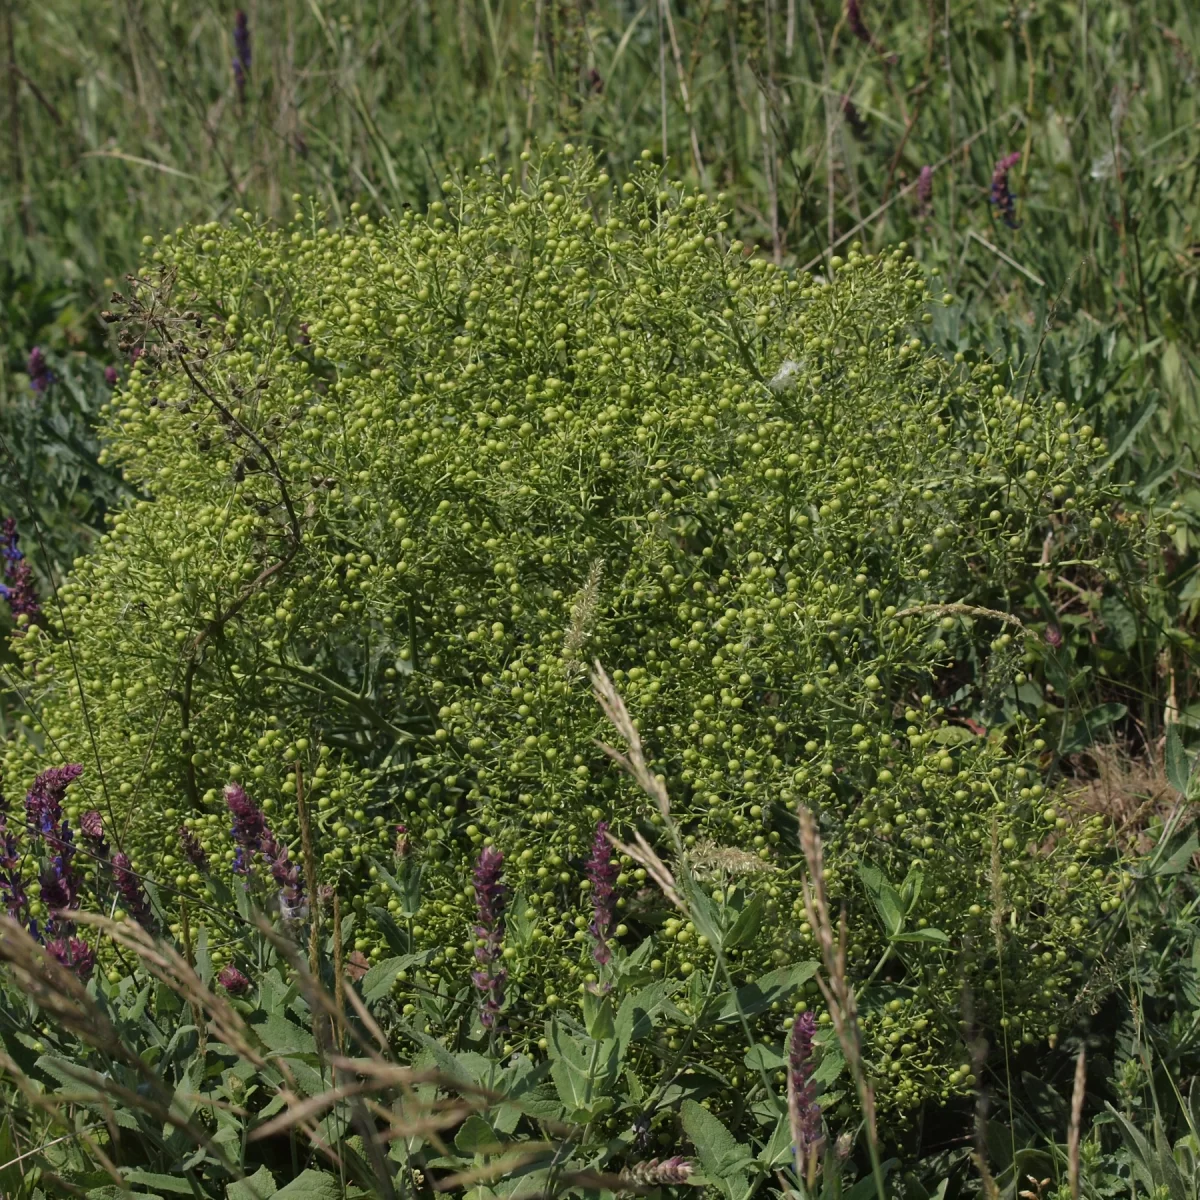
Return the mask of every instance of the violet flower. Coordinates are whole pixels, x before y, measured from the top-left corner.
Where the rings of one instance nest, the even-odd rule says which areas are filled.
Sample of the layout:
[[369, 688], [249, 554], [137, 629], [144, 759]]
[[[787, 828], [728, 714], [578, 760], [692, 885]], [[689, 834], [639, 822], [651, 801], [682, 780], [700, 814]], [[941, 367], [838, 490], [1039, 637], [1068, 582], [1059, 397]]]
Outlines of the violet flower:
[[687, 1183], [694, 1168], [690, 1162], [681, 1156], [675, 1156], [663, 1160], [653, 1159], [635, 1164], [622, 1173], [623, 1179], [637, 1188], [648, 1188], [678, 1186]]
[[860, 141], [865, 140], [868, 134], [868, 128], [867, 123], [849, 96], [847, 95], [842, 97], [841, 110], [855, 138]]
[[241, 996], [247, 993], [253, 986], [252, 981], [243, 973], [231, 964], [221, 969], [217, 977], [218, 982], [226, 991], [235, 996]]
[[232, 816], [232, 836], [238, 846], [233, 869], [236, 874], [249, 874], [254, 854], [259, 851], [267, 825], [263, 813], [249, 798], [242, 787], [236, 782], [230, 782], [225, 789], [225, 799]]
[[52, 835], [61, 818], [61, 803], [68, 785], [82, 774], [83, 768], [81, 764], [67, 764], [41, 772], [36, 778], [26, 797], [25, 804], [28, 823], [32, 829], [43, 836]]
[[119, 852], [111, 858], [117, 890], [120, 894], [127, 912], [138, 924], [148, 931], [153, 931], [155, 923], [148, 899], [139, 878], [132, 870], [130, 860], [126, 854]]
[[921, 169], [917, 181], [916, 190], [919, 208], [922, 213], [926, 212], [929, 207], [932, 197], [932, 183], [933, 167], [925, 164]]
[[43, 872], [40, 879], [40, 897], [44, 905], [51, 911], [46, 923], [48, 932], [68, 935], [74, 928], [70, 918], [61, 914], [79, 907], [80, 880], [73, 864], [75, 849], [73, 834], [67, 822], [63, 821], [58, 833], [45, 839], [59, 851], [51, 860], [48, 869]]
[[1015, 212], [1015, 200], [1009, 188], [1008, 177], [1010, 171], [1019, 161], [1022, 155], [1018, 150], [996, 161], [991, 183], [991, 202], [1006, 225], [1013, 229], [1017, 227]]
[[77, 937], [53, 939], [46, 944], [47, 951], [63, 966], [73, 971], [81, 981], [86, 983], [93, 973], [95, 966], [95, 953], [88, 943]]
[[182, 852], [185, 858], [202, 874], [208, 873], [210, 866], [206, 852], [194, 833], [182, 825], [177, 832]]
[[20, 872], [21, 854], [17, 839], [7, 826], [7, 815], [0, 812], [0, 891], [9, 917], [18, 922], [22, 921], [28, 902], [24, 881]]
[[816, 1086], [813, 1080], [813, 1041], [816, 1029], [815, 1016], [810, 1010], [798, 1016], [793, 1025], [790, 1039], [787, 1090], [789, 1120], [798, 1174], [803, 1178], [805, 1174], [805, 1165], [824, 1140], [821, 1110], [816, 1100]]
[[269, 828], [265, 827], [259, 847], [275, 881], [280, 886], [279, 899], [281, 916], [286, 920], [301, 920], [309, 914], [305, 897], [303, 879], [300, 864], [290, 861], [287, 846], [278, 840]]
[[7, 601], [14, 618], [25, 615], [32, 624], [41, 612], [35, 588], [32, 569], [19, 546], [19, 534], [15, 520], [9, 517], [0, 526], [0, 557], [3, 561], [0, 567], [0, 597]]
[[874, 39], [863, 18], [858, 0], [846, 0], [845, 7], [845, 17], [852, 33], [858, 40], [869, 45], [874, 45]]
[[109, 855], [109, 846], [104, 836], [103, 818], [97, 810], [89, 810], [80, 815], [79, 822], [80, 831], [88, 851], [95, 859], [106, 860]]
[[109, 365], [104, 368], [104, 376], [106, 384], [110, 387], [115, 387], [118, 381], [119, 375], [117, 368], [113, 365]]
[[597, 825], [591, 853], [586, 866], [586, 875], [591, 884], [593, 915], [590, 931], [595, 939], [592, 954], [597, 964], [603, 967], [611, 960], [612, 954], [608, 941], [615, 926], [615, 887], [619, 869], [613, 857], [611, 846], [606, 836], [608, 828], [607, 822], [601, 821]]
[[55, 377], [48, 364], [40, 347], [34, 346], [29, 352], [27, 364], [27, 373], [29, 377], [31, 389], [36, 393], [45, 393], [54, 381]]
[[474, 930], [477, 942], [475, 956], [480, 969], [472, 973], [472, 983], [482, 994], [480, 1020], [485, 1030], [495, 1028], [503, 1001], [507, 972], [496, 963], [502, 960], [502, 943], [504, 931], [505, 890], [501, 881], [504, 854], [493, 846], [486, 846], [481, 853], [475, 869], [474, 880], [478, 922]]
[[232, 63], [234, 78], [239, 102], [244, 102], [246, 85], [251, 63], [251, 49], [248, 19], [244, 11], [239, 10], [235, 13], [233, 37], [235, 53]]

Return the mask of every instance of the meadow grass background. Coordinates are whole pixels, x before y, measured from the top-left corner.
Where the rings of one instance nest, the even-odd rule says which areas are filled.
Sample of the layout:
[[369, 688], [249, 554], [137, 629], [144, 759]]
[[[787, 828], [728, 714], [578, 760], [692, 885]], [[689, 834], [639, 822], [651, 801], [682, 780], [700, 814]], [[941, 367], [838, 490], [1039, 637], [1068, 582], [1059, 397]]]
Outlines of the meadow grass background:
[[[1154, 836], [1162, 808], [1137, 802], [1162, 791], [1155, 751], [1166, 718], [1200, 729], [1192, 623], [1200, 604], [1200, 412], [1198, 315], [1200, 143], [1200, 12], [1184, 1], [983, 4], [958, 0], [848, 4], [799, 0], [421, 0], [401, 1], [253, 0], [245, 6], [252, 55], [238, 75], [232, 6], [189, 0], [0, 0], [0, 55], [10, 62], [0, 103], [0, 434], [0, 514], [37, 514], [46, 536], [43, 575], [81, 550], [122, 485], [97, 464], [91, 418], [108, 393], [103, 367], [126, 368], [99, 315], [138, 261], [141, 238], [184, 222], [227, 219], [244, 207], [286, 220], [294, 193], [317, 196], [337, 222], [355, 201], [377, 215], [427, 203], [485, 152], [513, 162], [539, 142], [568, 139], [594, 148], [619, 181], [645, 148], [678, 179], [727, 194], [737, 234], [786, 267], [814, 269], [855, 239], [872, 249], [904, 239], [958, 298], [935, 318], [932, 335], [949, 349], [982, 344], [1011, 362], [1017, 385], [1049, 389], [1088, 408], [1137, 504], [1178, 501], [1170, 542], [1120, 656], [1068, 683], [1095, 706], [1122, 699], [1130, 718], [1104, 732], [1116, 747], [1087, 767], [1137, 815], [1137, 835]], [[1195, 874], [1184, 868], [1144, 897], [1136, 954], [1123, 960], [1132, 1011], [1112, 1018], [1114, 1092], [1148, 1130], [1160, 1119], [1168, 1142], [1197, 1130], [1178, 1085], [1195, 1070], [1200, 1012]], [[30, 390], [27, 355], [35, 344], [46, 350], [60, 383], [47, 395]], [[1019, 151], [1007, 181], [1016, 202], [1011, 225], [991, 199], [996, 162]], [[1009, 1127], [1035, 1143], [1039, 1117], [1010, 1111]], [[1067, 655], [1092, 637], [1084, 620], [1065, 624]], [[1007, 1152], [1007, 1195], [1027, 1186], [1016, 1168], [1016, 1136]], [[1163, 1195], [1180, 1195], [1168, 1171]]]

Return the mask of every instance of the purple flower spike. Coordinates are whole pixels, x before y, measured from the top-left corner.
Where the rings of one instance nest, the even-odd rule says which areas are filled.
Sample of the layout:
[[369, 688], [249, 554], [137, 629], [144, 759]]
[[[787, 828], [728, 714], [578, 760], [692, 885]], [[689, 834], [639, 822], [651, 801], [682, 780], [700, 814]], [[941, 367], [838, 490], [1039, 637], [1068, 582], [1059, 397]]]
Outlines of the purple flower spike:
[[251, 49], [248, 19], [244, 11], [238, 10], [235, 14], [233, 38], [235, 51], [232, 67], [239, 103], [245, 100], [245, 89], [251, 63]]
[[82, 982], [87, 982], [95, 969], [95, 954], [91, 947], [82, 939], [74, 937], [51, 940], [46, 945], [46, 949], [61, 965], [73, 971]]
[[793, 1024], [789, 1048], [788, 1095], [789, 1119], [798, 1172], [803, 1179], [805, 1172], [805, 1165], [824, 1140], [821, 1110], [816, 1100], [816, 1086], [812, 1079], [813, 1069], [813, 1041], [816, 1029], [815, 1016], [810, 1010], [799, 1016]]
[[280, 886], [279, 899], [281, 916], [287, 921], [300, 920], [308, 916], [308, 907], [305, 899], [303, 879], [300, 864], [290, 861], [287, 846], [278, 840], [269, 829], [265, 828], [260, 845], [261, 851], [275, 881]]
[[181, 826], [178, 831], [178, 836], [181, 848], [185, 858], [201, 873], [209, 873], [209, 860], [203, 847], [193, 832], [188, 828]]
[[240, 874], [248, 874], [255, 854], [259, 851], [264, 834], [267, 830], [266, 820], [262, 812], [250, 799], [238, 783], [232, 782], [225, 787], [225, 799], [232, 816], [232, 835], [239, 848], [233, 870]]
[[14, 518], [6, 518], [0, 526], [0, 596], [6, 601], [14, 618], [24, 615], [31, 624], [36, 621], [40, 613], [40, 607], [37, 597], [32, 570], [19, 545], [20, 535]]
[[21, 923], [28, 900], [23, 879], [20, 870], [22, 856], [16, 837], [7, 827], [7, 815], [0, 813], [0, 892], [9, 917]]
[[1009, 188], [1008, 178], [1010, 170], [1018, 163], [1021, 157], [1021, 152], [1014, 152], [996, 161], [991, 183], [991, 202], [1006, 225], [1013, 229], [1017, 227], [1015, 212], [1015, 200]]
[[104, 835], [103, 818], [97, 810], [90, 810], [81, 814], [79, 821], [80, 831], [89, 852], [96, 858], [102, 860], [107, 859], [109, 854], [109, 847]]
[[624, 1173], [628, 1180], [639, 1187], [644, 1188], [679, 1186], [688, 1182], [694, 1168], [691, 1163], [680, 1155], [663, 1160], [653, 1159], [635, 1164]]
[[619, 868], [612, 855], [612, 849], [606, 835], [609, 825], [601, 820], [597, 825], [591, 853], [586, 868], [586, 875], [591, 884], [593, 915], [590, 931], [595, 939], [592, 956], [599, 966], [604, 966], [611, 960], [612, 954], [608, 943], [615, 925], [615, 889]]
[[29, 377], [31, 389], [36, 393], [41, 394], [48, 390], [55, 378], [40, 347], [34, 346], [29, 352], [27, 364], [27, 373]]
[[933, 167], [925, 164], [921, 169], [918, 178], [916, 190], [919, 208], [922, 213], [928, 210], [932, 197], [932, 183]]
[[478, 922], [474, 930], [477, 942], [475, 956], [480, 968], [472, 974], [473, 985], [482, 993], [480, 1020], [485, 1029], [495, 1028], [503, 1001], [507, 972], [496, 964], [502, 957], [502, 943], [504, 932], [505, 891], [501, 879], [504, 855], [493, 846], [483, 848], [477, 862], [474, 880]]
[[218, 975], [218, 982], [226, 991], [235, 996], [245, 995], [253, 986], [252, 981], [236, 967], [230, 965], [223, 968]]
[[61, 819], [61, 803], [68, 785], [82, 774], [83, 768], [81, 764], [67, 764], [61, 767], [48, 769], [37, 776], [25, 799], [27, 820], [32, 829], [44, 836], [53, 834]]
[[151, 931], [156, 927], [148, 899], [139, 878], [132, 870], [129, 858], [123, 853], [119, 852], [111, 857], [116, 887], [130, 916], [146, 930]]

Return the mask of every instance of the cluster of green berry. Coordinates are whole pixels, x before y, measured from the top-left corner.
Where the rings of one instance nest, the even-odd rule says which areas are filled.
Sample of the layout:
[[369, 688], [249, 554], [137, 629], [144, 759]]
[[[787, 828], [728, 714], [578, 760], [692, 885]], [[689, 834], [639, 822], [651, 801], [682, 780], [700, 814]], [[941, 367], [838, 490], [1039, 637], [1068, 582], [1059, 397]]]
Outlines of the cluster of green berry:
[[[1058, 815], [1039, 778], [1036, 729], [1003, 744], [955, 721], [946, 681], [957, 664], [1003, 659], [1016, 624], [987, 609], [1049, 546], [1070, 543], [1074, 558], [1103, 535], [1111, 496], [1096, 469], [1105, 447], [1063, 405], [1008, 393], [1005, 370], [985, 359], [948, 361], [915, 335], [938, 296], [904, 249], [832, 258], [827, 279], [786, 273], [730, 239], [720, 200], [664, 184], [648, 163], [618, 188], [569, 145], [513, 177], [488, 163], [423, 213], [377, 222], [358, 210], [341, 230], [310, 210], [279, 230], [244, 212], [236, 229], [207, 224], [161, 238], [126, 300], [148, 346], [106, 413], [109, 458], [141, 492], [60, 590], [61, 611], [18, 642], [39, 724], [5, 747], [5, 776], [28, 776], [60, 756], [94, 763], [135, 868], [203, 899], [204, 882], [163, 832], [164, 817], [193, 831], [219, 874], [235, 860], [220, 788], [240, 778], [299, 856], [302, 800], [311, 812], [318, 873], [354, 906], [357, 950], [377, 961], [397, 936], [433, 953], [419, 976], [399, 980], [399, 1003], [414, 1003], [416, 989], [466, 983], [474, 943], [470, 866], [483, 846], [501, 847], [512, 904], [507, 1025], [513, 1039], [535, 1038], [546, 1013], [594, 980], [584, 862], [598, 820], [653, 835], [659, 812], [610, 766], [598, 743], [611, 736], [590, 693], [588, 664], [601, 660], [624, 695], [695, 859], [718, 861], [718, 893], [739, 875], [762, 884], [773, 919], [732, 960], [748, 976], [816, 953], [801, 900], [796, 804], [820, 814], [831, 898], [850, 915], [849, 972], [868, 988], [862, 1018], [882, 1104], [900, 1107], [968, 1085], [959, 1017], [963, 979], [971, 983], [976, 1020], [1027, 1042], [1057, 1033], [1087, 930], [1118, 901], [1119, 882], [1101, 860], [1102, 838]], [[657, 901], [640, 868], [622, 862], [617, 939], [652, 938], [653, 970], [682, 978], [711, 967], [715, 949]], [[909, 886], [908, 941], [895, 940], [859, 880], [864, 863]], [[388, 886], [397, 823], [404, 826], [398, 853], [422, 862], [422, 895], [409, 912]]]

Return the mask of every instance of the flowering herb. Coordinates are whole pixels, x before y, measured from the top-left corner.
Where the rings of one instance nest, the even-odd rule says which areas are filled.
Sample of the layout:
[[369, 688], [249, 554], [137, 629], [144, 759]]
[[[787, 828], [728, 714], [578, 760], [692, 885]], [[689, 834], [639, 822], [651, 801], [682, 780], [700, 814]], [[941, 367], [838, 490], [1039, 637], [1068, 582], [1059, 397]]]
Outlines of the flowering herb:
[[865, 120], [850, 97], [847, 95], [842, 97], [841, 110], [855, 138], [861, 141], [865, 140], [868, 134], [868, 127]]
[[922, 213], [928, 210], [932, 197], [932, 183], [933, 167], [927, 164], [921, 167], [916, 186], [916, 191], [919, 208]]
[[14, 618], [25, 616], [29, 623], [36, 621], [41, 612], [34, 584], [32, 569], [19, 545], [19, 534], [15, 519], [9, 517], [0, 526], [0, 598], [6, 600]]
[[151, 931], [155, 928], [155, 922], [148, 898], [137, 874], [133, 872], [129, 857], [121, 851], [112, 856], [111, 862], [113, 867], [115, 883], [127, 913], [146, 930]]
[[85, 940], [71, 936], [51, 940], [46, 943], [46, 950], [63, 966], [73, 971], [83, 983], [91, 977], [95, 967], [95, 953]]
[[678, 1186], [687, 1183], [694, 1169], [691, 1163], [681, 1156], [674, 1156], [663, 1160], [655, 1159], [635, 1164], [622, 1172], [622, 1178], [636, 1189]]
[[816, 1100], [816, 1086], [813, 1080], [813, 1041], [816, 1029], [815, 1015], [807, 1010], [797, 1018], [792, 1027], [789, 1050], [787, 1091], [789, 1120], [798, 1173], [804, 1178], [805, 1167], [823, 1142], [823, 1133], [821, 1109]]
[[290, 860], [287, 846], [276, 838], [269, 828], [265, 826], [259, 847], [273, 878], [280, 888], [279, 897], [280, 912], [283, 919], [290, 921], [303, 919], [309, 913], [305, 897], [301, 865]]
[[15, 834], [7, 828], [7, 814], [0, 813], [0, 889], [9, 918], [18, 921], [23, 921], [27, 909], [28, 899], [21, 870], [22, 855]]
[[475, 869], [474, 884], [477, 913], [475, 957], [479, 966], [472, 976], [473, 983], [482, 995], [480, 1018], [485, 1030], [495, 1028], [503, 1001], [507, 972], [497, 964], [501, 961], [504, 930], [505, 890], [500, 878], [505, 855], [493, 846], [486, 846], [481, 852]]
[[251, 63], [251, 46], [247, 14], [239, 9], [235, 14], [233, 38], [235, 52], [232, 64], [235, 84], [239, 102], [243, 102], [245, 98], [245, 90]]
[[181, 826], [178, 831], [178, 836], [181, 849], [184, 856], [200, 873], [205, 874], [209, 872], [210, 866], [207, 854], [195, 834], [185, 826]]
[[48, 769], [38, 774], [26, 797], [25, 804], [27, 820], [30, 828], [43, 836], [52, 835], [61, 820], [61, 803], [67, 787], [82, 774], [83, 768], [81, 764], [67, 764], [62, 766]]
[[27, 363], [27, 373], [30, 380], [31, 389], [36, 393], [41, 394], [48, 390], [55, 379], [43, 352], [38, 346], [34, 346], [29, 353]]
[[104, 834], [103, 818], [98, 810], [87, 810], [79, 816], [79, 828], [86, 848], [91, 855], [98, 859], [107, 859], [109, 854], [109, 847]]
[[619, 871], [606, 835], [609, 825], [601, 820], [597, 825], [590, 856], [586, 866], [586, 877], [590, 881], [593, 918], [590, 928], [594, 940], [593, 957], [599, 966], [604, 966], [611, 960], [612, 954], [608, 943], [615, 925], [616, 881]]
[[227, 965], [218, 973], [217, 980], [221, 987], [234, 996], [241, 996], [249, 992], [253, 985], [251, 980], [237, 968], [231, 965]]
[[997, 161], [992, 176], [990, 195], [991, 202], [1005, 224], [1012, 228], [1017, 228], [1015, 212], [1015, 200], [1009, 188], [1009, 172], [1019, 162], [1021, 155], [1020, 151], [1015, 151]]
[[236, 874], [248, 875], [253, 864], [254, 855], [259, 852], [267, 826], [264, 814], [249, 798], [243, 788], [237, 782], [230, 782], [224, 792], [226, 803], [232, 817], [231, 833], [237, 848], [233, 869]]

